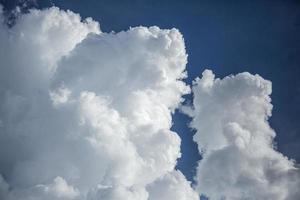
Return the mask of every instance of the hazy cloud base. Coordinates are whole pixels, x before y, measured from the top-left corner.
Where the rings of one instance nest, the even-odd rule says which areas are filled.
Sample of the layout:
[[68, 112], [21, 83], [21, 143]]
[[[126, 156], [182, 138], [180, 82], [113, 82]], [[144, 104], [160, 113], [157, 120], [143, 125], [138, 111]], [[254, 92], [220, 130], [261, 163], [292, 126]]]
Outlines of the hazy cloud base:
[[171, 131], [172, 121], [172, 113], [183, 102], [182, 95], [190, 93], [190, 88], [181, 80], [187, 76], [185, 70], [187, 59], [183, 37], [177, 29], [165, 30], [154, 27], [138, 27], [117, 33], [102, 33], [98, 23], [89, 18], [82, 21], [78, 14], [53, 7], [45, 10], [32, 10], [26, 14], [20, 14], [13, 27], [8, 28], [1, 14], [0, 37], [0, 57], [1, 61], [0, 74], [0, 199], [11, 200], [63, 200], [67, 199], [80, 200], [115, 200], [119, 199], [138, 200], [199, 200], [199, 194], [205, 194], [212, 199], [296, 199], [300, 196], [296, 191], [299, 186], [299, 173], [292, 162], [273, 149], [273, 141], [275, 134], [268, 124], [267, 119], [271, 114], [271, 106], [270, 102], [271, 84], [260, 77], [246, 73], [215, 80], [211, 71], [205, 71], [202, 79], [197, 79], [193, 88], [194, 104], [188, 113], [193, 117], [192, 127], [198, 130], [195, 139], [204, 158], [198, 163], [197, 184], [194, 190], [181, 172], [175, 169], [176, 161], [180, 156], [180, 139], [177, 133]]

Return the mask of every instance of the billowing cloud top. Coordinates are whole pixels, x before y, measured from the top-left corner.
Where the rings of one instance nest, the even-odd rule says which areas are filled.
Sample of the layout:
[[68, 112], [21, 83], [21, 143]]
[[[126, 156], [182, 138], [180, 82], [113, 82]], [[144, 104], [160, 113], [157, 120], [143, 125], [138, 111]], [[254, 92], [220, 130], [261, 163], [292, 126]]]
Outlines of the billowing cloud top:
[[199, 192], [206, 195], [213, 200], [227, 199], [236, 200], [256, 200], [260, 199], [273, 200], [294, 200], [299, 199], [300, 177], [299, 169], [295, 167], [294, 162], [275, 150], [273, 140], [275, 136], [275, 132], [269, 126], [268, 119], [271, 115], [272, 106], [270, 102], [271, 86], [271, 82], [264, 79], [258, 75], [252, 75], [248, 73], [241, 73], [234, 76], [229, 76], [222, 79], [215, 79], [214, 74], [209, 70], [205, 70], [202, 77], [195, 80], [193, 88], [194, 100], [194, 109], [189, 113], [193, 118], [191, 126], [197, 130], [193, 140], [198, 144], [199, 150], [202, 154], [203, 158], [198, 166], [196, 179], [198, 183], [197, 188]]
[[157, 27], [138, 27], [116, 34], [101, 33], [98, 23], [89, 18], [82, 21], [79, 15], [53, 7], [45, 10], [34, 10], [20, 16], [13, 27], [9, 28], [2, 21], [0, 29], [1, 56], [0, 84], [0, 199], [10, 200], [85, 199], [91, 200], [98, 199], [109, 200], [126, 199], [131, 200], [156, 199], [189, 200], [198, 199], [196, 192], [191, 188], [190, 184], [180, 172], [175, 170], [176, 161], [180, 156], [180, 139], [175, 132], [169, 131], [172, 124], [171, 114], [182, 100], [181, 96], [190, 90], [181, 79], [185, 77], [186, 54], [183, 38], [177, 29], [162, 30]]

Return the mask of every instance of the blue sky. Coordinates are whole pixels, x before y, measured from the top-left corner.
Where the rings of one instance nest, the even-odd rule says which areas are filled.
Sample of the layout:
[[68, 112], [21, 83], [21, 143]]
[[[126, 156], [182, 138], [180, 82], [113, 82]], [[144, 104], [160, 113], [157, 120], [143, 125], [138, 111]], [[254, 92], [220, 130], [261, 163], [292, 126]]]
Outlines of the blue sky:
[[[247, 71], [254, 74], [258, 73], [266, 79], [271, 80], [273, 85], [272, 100], [274, 106], [272, 118], [270, 119], [271, 125], [277, 132], [276, 140], [278, 144], [278, 149], [286, 155], [300, 161], [300, 128], [299, 124], [300, 118], [300, 82], [299, 78], [300, 72], [300, 3], [296, 1], [193, 1], [114, 1], [106, 0], [102, 1], [94, 0], [81, 1], [77, 0], [44, 0], [36, 2], [38, 7], [48, 7], [53, 5], [79, 13], [84, 17], [91, 17], [100, 22], [101, 29], [106, 32], [114, 31], [116, 32], [140, 25], [147, 26], [157, 25], [162, 28], [178, 28], [184, 36], [187, 51], [189, 56], [187, 65], [188, 77], [186, 82], [190, 84], [195, 77], [199, 76], [205, 68], [212, 69], [219, 78], [231, 74]], [[178, 167], [191, 180], [194, 174], [195, 162], [200, 159], [195, 144], [192, 140], [192, 132], [187, 126], [189, 119], [176, 111], [174, 118], [174, 130], [178, 132], [182, 138], [182, 157], [178, 163]], [[0, 1], [9, 6], [13, 5], [12, 1]], [[187, 96], [189, 102], [191, 97]]]
[[[277, 134], [276, 139], [278, 150], [289, 157], [300, 161], [300, 105], [300, 55], [300, 1], [278, 1], [211, 1], [140, 1], [134, 0], [130, 1], [92, 0], [42, 0], [33, 5], [40, 8], [48, 7], [53, 5], [79, 13], [83, 17], [91, 17], [100, 23], [101, 30], [106, 32], [126, 30], [130, 27], [155, 25], [161, 28], [177, 28], [183, 34], [188, 55], [188, 63], [187, 67], [188, 77], [185, 81], [189, 84], [206, 69], [212, 69], [218, 78], [232, 74], [247, 71], [253, 74], [258, 74], [272, 82], [273, 91], [271, 95], [274, 108], [270, 123]], [[201, 158], [197, 151], [197, 146], [192, 140], [193, 131], [188, 126], [189, 118], [177, 111], [173, 117], [173, 129], [182, 137], [182, 157], [179, 161], [177, 166], [190, 181], [195, 174], [196, 162]], [[8, 7], [13, 6], [12, 1], [1, 0], [0, 2]], [[186, 101], [191, 102], [191, 95], [186, 95]]]

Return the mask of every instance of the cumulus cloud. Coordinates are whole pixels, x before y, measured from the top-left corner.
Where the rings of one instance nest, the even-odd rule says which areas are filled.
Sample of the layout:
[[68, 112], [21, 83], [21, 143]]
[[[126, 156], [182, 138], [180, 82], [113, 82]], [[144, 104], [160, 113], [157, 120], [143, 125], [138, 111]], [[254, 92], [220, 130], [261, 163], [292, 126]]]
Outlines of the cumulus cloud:
[[213, 200], [227, 199], [236, 200], [262, 199], [283, 200], [295, 200], [299, 198], [300, 176], [299, 170], [294, 161], [289, 159], [277, 151], [274, 144], [275, 133], [268, 123], [268, 119], [271, 115], [272, 107], [270, 96], [271, 92], [271, 82], [262, 78], [258, 75], [252, 75], [248, 73], [241, 73], [234, 76], [230, 75], [222, 79], [215, 78], [215, 75], [209, 70], [205, 70], [202, 75], [202, 78], [197, 78], [194, 82], [192, 90], [194, 96], [193, 109], [187, 111], [193, 118], [191, 125], [196, 131], [194, 138], [203, 157], [198, 166], [196, 179], [198, 191]]
[[177, 29], [164, 30], [157, 27], [137, 27], [117, 33], [103, 33], [100, 29], [99, 23], [89, 18], [82, 20], [78, 14], [54, 7], [44, 10], [34, 9], [25, 14], [19, 13], [12, 26], [8, 26], [0, 8], [0, 46], [0, 69], [0, 199], [9, 200], [120, 200], [199, 200], [199, 194], [207, 195], [211, 199], [252, 199], [293, 200], [299, 198], [300, 175], [295, 163], [276, 151], [274, 143], [275, 132], [270, 127], [268, 119], [271, 115], [271, 83], [257, 75], [245, 73], [216, 80], [212, 71], [206, 70], [202, 77], [195, 80], [192, 91], [194, 96], [193, 107], [185, 110], [193, 119], [191, 126], [197, 130], [194, 138], [203, 157], [199, 164], [196, 177], [198, 194], [180, 171], [175, 170], [176, 160], [181, 156], [179, 135], [170, 130], [172, 123], [172, 113], [183, 101], [182, 96], [190, 92], [189, 87], [182, 81], [186, 76], [185, 70], [187, 59], [183, 37]]
[[163, 30], [156, 27], [138, 27], [117, 33], [102, 33], [98, 23], [89, 18], [82, 20], [78, 14], [53, 7], [45, 10], [30, 10], [28, 14], [21, 14], [10, 29], [4, 22], [5, 17], [1, 16], [0, 39], [0, 56], [1, 61], [0, 74], [0, 198], [6, 200], [35, 200], [45, 199], [58, 200], [62, 199], [85, 200], [103, 199], [108, 200], [126, 199], [130, 200], [157, 199], [162, 196], [166, 199], [191, 200], [199, 198], [183, 175], [175, 169], [176, 161], [180, 156], [180, 137], [170, 130], [172, 123], [171, 113], [182, 103], [182, 95], [189, 93], [189, 87], [181, 80], [186, 77], [185, 68], [187, 60], [183, 37], [177, 29]]

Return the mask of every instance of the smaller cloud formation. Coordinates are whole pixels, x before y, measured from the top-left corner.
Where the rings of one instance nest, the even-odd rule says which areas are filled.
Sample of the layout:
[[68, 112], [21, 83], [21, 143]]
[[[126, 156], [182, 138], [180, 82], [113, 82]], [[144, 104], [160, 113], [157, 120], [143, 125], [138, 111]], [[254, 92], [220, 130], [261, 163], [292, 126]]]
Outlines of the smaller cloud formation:
[[157, 27], [138, 27], [118, 33], [102, 33], [98, 23], [89, 18], [82, 20], [80, 16], [70, 11], [63, 11], [55, 7], [43, 10], [31, 10], [25, 14], [20, 14], [12, 27], [6, 25], [4, 17], [0, 14], [0, 47], [0, 51], [0, 200], [159, 200], [197, 200], [198, 196], [183, 175], [175, 169], [176, 161], [180, 156], [180, 139], [177, 133], [171, 131], [172, 121], [172, 112], [181, 104], [183, 95], [189, 92], [189, 88], [182, 80], [186, 75], [185, 70], [187, 59], [183, 37], [177, 29], [163, 30]]
[[38, 7], [38, 5], [37, 0], [0, 0], [0, 4], [3, 3], [3, 7], [4, 16], [1, 17], [5, 20], [5, 23], [9, 26], [13, 26], [15, 23], [17, 18], [21, 16], [23, 12], [24, 13], [28, 13], [31, 8]]
[[274, 146], [274, 141], [275, 133], [268, 123], [268, 119], [271, 115], [272, 107], [270, 96], [271, 92], [271, 82], [262, 78], [258, 75], [252, 75], [248, 73], [241, 73], [234, 76], [230, 75], [222, 79], [215, 79], [213, 72], [209, 70], [205, 70], [202, 75], [202, 78], [197, 78], [194, 82], [192, 90], [194, 95], [194, 108], [188, 112], [193, 118], [191, 125], [197, 131], [194, 138], [203, 157], [198, 166], [196, 179], [198, 192], [207, 196], [213, 200], [227, 199], [234, 200], [255, 200], [259, 199], [274, 200], [295, 200], [299, 199], [300, 177], [299, 170], [294, 162], [278, 152]]

